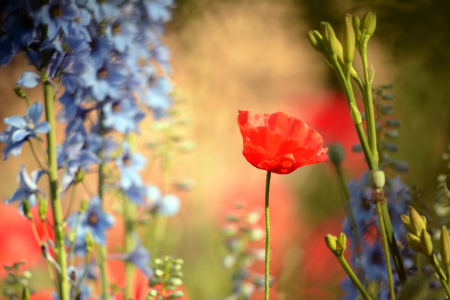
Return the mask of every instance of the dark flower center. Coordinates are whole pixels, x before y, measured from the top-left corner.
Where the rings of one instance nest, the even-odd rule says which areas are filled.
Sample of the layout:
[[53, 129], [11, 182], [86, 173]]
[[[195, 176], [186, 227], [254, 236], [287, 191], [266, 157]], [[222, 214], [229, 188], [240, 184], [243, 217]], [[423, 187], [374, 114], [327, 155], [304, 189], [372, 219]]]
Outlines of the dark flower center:
[[97, 45], [97, 42], [95, 40], [91, 40], [93, 41], [89, 42], [89, 44], [92, 50], [96, 49]]
[[109, 72], [107, 71], [106, 67], [102, 67], [97, 73], [98, 78], [103, 79], [107, 78], [109, 76]]
[[77, 275], [75, 271], [71, 271], [69, 275], [69, 278], [73, 281], [71, 282], [76, 282], [77, 280]]
[[372, 262], [375, 264], [380, 264], [382, 262], [382, 258], [381, 253], [379, 253], [378, 251], [372, 254]]
[[61, 17], [63, 12], [62, 13], [62, 9], [58, 6], [60, 5], [56, 4], [51, 7], [50, 8], [49, 13], [50, 11], [50, 16], [53, 18], [57, 18]]
[[131, 157], [130, 159], [129, 155], [127, 155], [123, 157], [123, 163], [125, 166], [129, 166], [131, 163]]
[[361, 206], [364, 210], [368, 210], [371, 209], [371, 201], [366, 198], [363, 198], [361, 201]]
[[96, 213], [90, 213], [88, 220], [88, 222], [91, 226], [95, 226], [98, 222], [98, 217]]
[[28, 15], [24, 15], [21, 21], [22, 24], [21, 24], [24, 28], [29, 29], [33, 29], [34, 27], [34, 23], [33, 19], [29, 16]]
[[119, 103], [117, 102], [113, 104], [112, 107], [112, 111], [117, 113], [118, 112], [122, 111], [121, 110], [121, 107]]
[[118, 24], [114, 24], [111, 29], [112, 29], [112, 33], [115, 35], [120, 34], [122, 32], [121, 29], [120, 23], [116, 23]]

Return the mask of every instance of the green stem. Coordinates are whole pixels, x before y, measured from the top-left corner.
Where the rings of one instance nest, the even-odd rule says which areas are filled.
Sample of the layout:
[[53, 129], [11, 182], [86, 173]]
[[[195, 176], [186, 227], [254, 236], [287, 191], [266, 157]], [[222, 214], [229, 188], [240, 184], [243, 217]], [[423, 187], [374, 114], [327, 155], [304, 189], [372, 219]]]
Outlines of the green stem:
[[393, 300], [395, 299], [394, 285], [392, 273], [392, 268], [391, 268], [389, 251], [388, 246], [387, 236], [386, 232], [384, 219], [383, 217], [382, 210], [380, 202], [377, 202], [376, 205], [380, 226], [382, 238], [383, 247], [385, 256], [386, 266], [388, 275], [389, 285], [390, 299]]
[[434, 270], [445, 289], [448, 296], [450, 299], [450, 291], [446, 276], [445, 276], [444, 272], [440, 266], [435, 255], [434, 254], [430, 257], [427, 257], [431, 264]]
[[88, 272], [89, 266], [89, 262], [90, 252], [88, 252], [86, 253], [85, 262], [85, 267], [82, 276], [79, 280], [76, 287], [74, 294], [73, 292], [72, 300], [78, 299], [78, 298], [82, 284], [86, 277]]
[[51, 130], [47, 135], [48, 153], [48, 173], [52, 208], [53, 216], [55, 240], [56, 252], [56, 260], [60, 267], [61, 271], [58, 275], [59, 293], [59, 300], [70, 300], [70, 286], [67, 271], [67, 254], [65, 248], [65, 238], [62, 207], [58, 185], [58, 171], [56, 151], [56, 132], [55, 115], [53, 103], [53, 87], [49, 81], [45, 81], [44, 84], [45, 108], [46, 112], [46, 119], [50, 126]]
[[[124, 203], [123, 208], [124, 219], [125, 231], [125, 253], [129, 253], [133, 251], [134, 244], [133, 233], [133, 222], [131, 217], [132, 215], [132, 204], [124, 195], [123, 199]], [[125, 299], [130, 299], [131, 295], [131, 284], [133, 268], [133, 264], [129, 261], [125, 261], [125, 275], [126, 279], [125, 294]]]
[[[101, 282], [101, 298], [104, 300], [109, 300], [109, 295], [107, 290], [108, 286], [108, 280], [106, 272], [106, 264], [107, 250], [106, 245], [99, 245], [100, 250], [99, 251], [99, 263]], [[100, 161], [98, 173], [99, 174], [98, 187], [98, 192], [103, 208], [105, 203], [104, 194], [105, 169], [103, 148], [104, 144], [102, 140], [102, 144], [99, 151], [99, 157]], [[105, 133], [103, 126], [103, 120], [104, 118], [103, 111], [100, 107], [99, 118], [100, 134], [103, 140]]]
[[152, 249], [151, 253], [154, 257], [158, 257], [159, 245], [161, 245], [162, 240], [164, 236], [167, 226], [167, 217], [164, 217], [158, 216], [156, 217], [155, 218], [155, 223], [152, 240], [151, 239], [152, 245]]
[[269, 209], [269, 192], [270, 186], [271, 172], [267, 171], [266, 181], [265, 194], [265, 216], [266, 230], [265, 253], [265, 300], [269, 300], [269, 272], [270, 238], [270, 232]]
[[376, 132], [374, 110], [372, 97], [371, 80], [369, 73], [367, 58], [367, 40], [362, 46], [362, 50], [360, 54], [361, 55], [364, 77], [364, 92], [365, 108], [367, 112], [366, 115], [366, 120], [368, 135], [369, 144], [373, 158], [378, 166], [378, 156], [376, 136]]
[[39, 139], [37, 137], [36, 139], [38, 147], [39, 150], [47, 166], [49, 163], [47, 159], [41, 143]]
[[66, 213], [66, 217], [68, 217], [70, 214], [71, 213], [74, 200], [76, 192], [76, 189], [77, 183], [74, 183], [72, 187], [71, 195], [69, 204], [68, 209]]
[[42, 170], [46, 170], [45, 169], [41, 163], [38, 157], [30, 140], [28, 140], [32, 153], [35, 159], [39, 166]]
[[359, 291], [365, 300], [371, 300], [371, 298], [361, 283], [348, 264], [345, 259], [343, 255], [340, 254], [336, 255], [336, 256], [341, 265]]

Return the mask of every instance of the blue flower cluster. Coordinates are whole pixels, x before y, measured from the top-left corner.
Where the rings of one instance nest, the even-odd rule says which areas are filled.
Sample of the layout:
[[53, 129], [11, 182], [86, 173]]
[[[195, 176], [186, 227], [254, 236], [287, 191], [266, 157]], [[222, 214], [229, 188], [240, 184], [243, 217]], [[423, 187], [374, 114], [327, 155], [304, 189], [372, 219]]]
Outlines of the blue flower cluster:
[[[388, 289], [380, 286], [388, 286], [388, 280], [385, 259], [382, 245], [380, 239], [379, 226], [375, 206], [372, 202], [372, 197], [373, 191], [369, 186], [368, 172], [366, 171], [358, 181], [352, 179], [348, 184], [348, 188], [350, 196], [348, 207], [353, 213], [356, 224], [353, 228], [348, 216], [343, 223], [343, 231], [348, 237], [352, 237], [349, 249], [351, 252], [351, 263], [356, 270], [355, 273], [366, 286], [377, 285], [381, 288], [375, 289], [379, 295], [375, 295], [380, 299], [388, 299]], [[407, 214], [408, 208], [412, 201], [409, 187], [398, 176], [392, 179], [386, 178], [385, 193], [388, 209], [392, 222], [393, 231], [396, 239], [402, 246], [399, 246], [406, 267], [411, 268], [415, 253], [407, 245], [405, 237], [407, 232], [401, 221], [400, 214]], [[341, 287], [346, 293], [344, 299], [353, 300], [359, 296], [359, 292], [348, 277], [342, 282]], [[394, 275], [398, 289], [400, 287], [398, 279]]]
[[[15, 92], [29, 103], [23, 88], [33, 88], [42, 83], [50, 83], [56, 91], [62, 108], [57, 115], [57, 120], [65, 126], [65, 137], [61, 145], [56, 147], [57, 167], [61, 170], [62, 177], [58, 185], [58, 191], [62, 194], [82, 181], [86, 172], [96, 165], [113, 165], [110, 169], [117, 170], [119, 178], [115, 183], [108, 182], [108, 187], [117, 191], [134, 203], [154, 214], [168, 216], [176, 214], [181, 206], [177, 196], [169, 193], [164, 194], [154, 185], [146, 185], [139, 172], [145, 168], [146, 158], [133, 149], [123, 136], [139, 132], [139, 124], [150, 112], [155, 120], [168, 116], [168, 110], [172, 105], [172, 84], [168, 77], [172, 71], [169, 64], [170, 52], [160, 38], [164, 33], [163, 24], [171, 20], [170, 9], [173, 5], [173, 0], [112, 0], [108, 1], [92, 0], [74, 0], [24, 1], [7, 0], [1, 2], [2, 20], [0, 34], [0, 65], [7, 65], [16, 54], [23, 52], [28, 62], [36, 70], [24, 72], [16, 82]], [[47, 121], [40, 121], [44, 110], [41, 103], [37, 102], [30, 105], [24, 116], [14, 116], [3, 119], [7, 126], [0, 136], [0, 142], [6, 144], [3, 153], [5, 160], [11, 155], [18, 156], [21, 152], [23, 144], [35, 140], [41, 150], [41, 159], [46, 160], [46, 154], [42, 149], [40, 136], [54, 130]], [[86, 232], [90, 232], [98, 245], [106, 245], [105, 231], [114, 225], [114, 217], [103, 211], [100, 198], [94, 194], [86, 208], [67, 216], [68, 230], [75, 233], [72, 243], [77, 255], [86, 255]], [[36, 204], [36, 194], [43, 194], [37, 186], [39, 178], [48, 171], [45, 167], [32, 173], [31, 178], [22, 166], [19, 176], [20, 188], [5, 202], [28, 201], [31, 207]], [[126, 260], [134, 262], [147, 277], [151, 274], [149, 253], [137, 243], [135, 251], [128, 253]], [[114, 178], [114, 173], [107, 178]]]

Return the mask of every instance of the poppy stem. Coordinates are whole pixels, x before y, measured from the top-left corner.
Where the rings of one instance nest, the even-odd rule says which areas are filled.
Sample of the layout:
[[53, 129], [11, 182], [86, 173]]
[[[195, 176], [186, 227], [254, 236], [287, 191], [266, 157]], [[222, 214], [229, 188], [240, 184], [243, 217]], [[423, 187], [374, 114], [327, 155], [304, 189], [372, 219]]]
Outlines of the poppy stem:
[[269, 190], [270, 186], [271, 172], [267, 171], [266, 181], [265, 194], [265, 213], [266, 233], [265, 254], [265, 300], [269, 300], [269, 269], [270, 235], [270, 231], [269, 210]]

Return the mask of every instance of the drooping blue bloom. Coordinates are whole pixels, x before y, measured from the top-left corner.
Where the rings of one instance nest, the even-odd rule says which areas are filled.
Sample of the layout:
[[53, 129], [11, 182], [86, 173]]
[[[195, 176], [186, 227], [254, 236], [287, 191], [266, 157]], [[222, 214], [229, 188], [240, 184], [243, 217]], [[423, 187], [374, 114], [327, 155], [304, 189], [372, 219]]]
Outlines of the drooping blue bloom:
[[138, 153], [131, 153], [128, 143], [124, 142], [122, 146], [122, 155], [115, 160], [117, 166], [119, 170], [121, 176], [120, 187], [123, 189], [127, 189], [131, 187], [131, 185], [142, 186], [143, 182], [141, 176], [139, 175], [139, 171], [143, 170], [145, 166], [146, 162], [146, 158], [142, 155]]
[[131, 100], [126, 98], [121, 100], [114, 100], [110, 101], [103, 106], [104, 118], [103, 124], [106, 128], [110, 128], [114, 129], [119, 132], [126, 134], [132, 131], [139, 132], [139, 124], [145, 116], [145, 113]]
[[47, 37], [50, 39], [54, 39], [58, 33], [61, 28], [66, 35], [69, 30], [70, 23], [74, 21], [79, 15], [79, 11], [77, 7], [74, 3], [70, 1], [56, 0], [51, 0], [48, 4], [43, 5], [37, 13], [35, 23], [40, 24], [47, 25]]
[[136, 204], [142, 206], [147, 206], [146, 199], [147, 192], [147, 188], [144, 186], [137, 186], [133, 184], [129, 187], [125, 189], [123, 187], [122, 190], [125, 194], [129, 200], [130, 200]]
[[103, 63], [97, 68], [90, 65], [90, 69], [85, 78], [86, 78], [87, 86], [91, 87], [91, 93], [94, 98], [99, 102], [104, 101], [106, 97], [117, 98], [121, 97], [121, 92], [122, 84], [126, 81], [128, 72], [126, 68], [122, 64], [118, 62], [111, 62], [110, 60], [104, 59]]
[[[87, 231], [91, 232], [95, 242], [101, 245], [105, 245], [106, 241], [106, 236], [105, 231], [113, 226], [115, 222], [114, 217], [110, 214], [103, 212], [101, 200], [98, 196], [95, 196], [90, 199], [87, 210], [78, 216], [78, 212], [72, 214], [67, 221], [68, 225], [72, 230], [76, 230], [75, 245], [77, 255], [84, 255], [86, 246], [85, 237]], [[77, 228], [77, 219], [79, 216], [79, 223]]]
[[143, 103], [150, 108], [151, 108], [156, 118], [160, 118], [160, 117], [164, 116], [164, 112], [169, 108], [170, 108], [172, 104], [172, 100], [170, 99], [169, 94], [172, 90], [172, 86], [170, 82], [167, 78], [163, 77], [159, 77], [154, 79], [150, 85], [150, 88], [144, 92], [143, 99]]
[[150, 254], [145, 247], [141, 245], [141, 241], [136, 233], [134, 236], [135, 246], [134, 250], [128, 253], [122, 253], [112, 254], [108, 255], [108, 259], [113, 260], [122, 260], [130, 262], [134, 265], [147, 277], [153, 275], [153, 270], [150, 266]]
[[40, 78], [40, 76], [34, 72], [27, 71], [23, 73], [22, 74], [19, 79], [16, 83], [19, 87], [32, 88], [38, 85]]
[[69, 135], [64, 142], [63, 146], [57, 146], [57, 160], [59, 168], [64, 168], [65, 172], [63, 177], [62, 184], [63, 189], [65, 189], [72, 183], [76, 176], [76, 175], [80, 168], [88, 170], [90, 165], [99, 163], [98, 157], [91, 151], [83, 148], [85, 145], [86, 139], [82, 133], [76, 132]]
[[20, 154], [23, 143], [28, 140], [36, 137], [36, 135], [42, 133], [46, 134], [50, 131], [50, 127], [47, 121], [39, 122], [43, 112], [43, 106], [39, 101], [29, 106], [24, 117], [20, 116], [14, 116], [3, 119], [5, 124], [9, 125], [4, 132], [0, 133], [0, 142], [8, 144], [3, 150], [4, 159], [6, 160], [11, 152], [12, 156], [17, 156]]
[[[6, 204], [17, 201], [29, 200], [28, 201], [31, 207], [35, 206], [37, 199], [37, 194], [39, 193], [44, 194], [39, 188], [37, 184], [40, 178], [45, 172], [42, 170], [36, 170], [32, 172], [30, 177], [26, 171], [24, 165], [22, 165], [17, 179], [20, 186], [13, 194], [13, 195], [4, 202]], [[19, 209], [22, 213], [23, 211], [22, 209], [23, 203], [22, 201]]]

